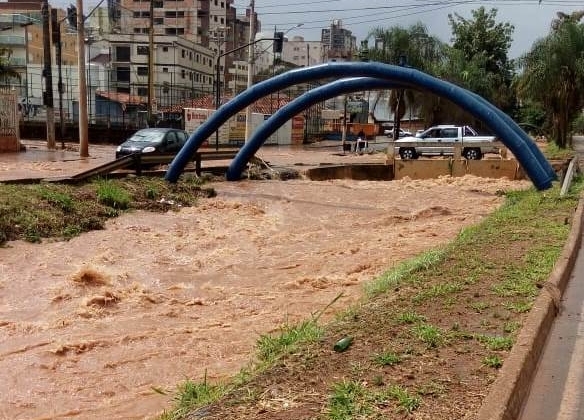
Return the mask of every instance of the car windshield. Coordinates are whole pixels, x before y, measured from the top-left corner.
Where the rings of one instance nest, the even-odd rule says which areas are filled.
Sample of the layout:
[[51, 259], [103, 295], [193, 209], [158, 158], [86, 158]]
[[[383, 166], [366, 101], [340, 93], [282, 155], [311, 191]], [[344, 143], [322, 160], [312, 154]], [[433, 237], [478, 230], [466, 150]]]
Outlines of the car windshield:
[[158, 142], [162, 141], [163, 137], [164, 137], [165, 133], [160, 131], [137, 131], [133, 136], [128, 139], [128, 141], [133, 142]]

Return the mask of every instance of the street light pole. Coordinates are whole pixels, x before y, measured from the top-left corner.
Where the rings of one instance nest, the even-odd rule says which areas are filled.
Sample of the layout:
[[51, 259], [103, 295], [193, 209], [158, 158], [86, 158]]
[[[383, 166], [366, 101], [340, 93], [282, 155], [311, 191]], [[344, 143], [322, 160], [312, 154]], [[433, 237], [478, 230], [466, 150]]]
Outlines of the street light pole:
[[[218, 110], [220, 103], [220, 82], [221, 84], [220, 75], [220, 58], [225, 55], [221, 55], [221, 47], [224, 42], [226, 37], [225, 32], [230, 28], [226, 27], [217, 27], [215, 31], [215, 35], [214, 40], [217, 45], [217, 53], [216, 64], [215, 87], [215, 109]], [[219, 147], [219, 130], [216, 130], [215, 135], [216, 151]], [[221, 36], [218, 34], [221, 33]]]
[[[248, 53], [248, 59], [247, 86], [248, 90], [253, 84], [254, 62], [254, 46], [253, 48], [255, 37], [255, 0], [251, 0], [250, 7], [251, 7], [250, 20], [249, 48]], [[252, 110], [251, 106], [246, 107], [245, 136], [244, 140], [246, 144], [251, 134], [251, 126]]]

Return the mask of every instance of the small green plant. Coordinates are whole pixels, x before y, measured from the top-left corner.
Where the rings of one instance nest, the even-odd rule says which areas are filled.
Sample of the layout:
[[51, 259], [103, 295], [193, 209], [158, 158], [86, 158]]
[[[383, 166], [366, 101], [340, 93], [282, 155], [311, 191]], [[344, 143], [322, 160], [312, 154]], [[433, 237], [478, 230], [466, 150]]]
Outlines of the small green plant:
[[45, 200], [51, 204], [60, 208], [62, 211], [67, 212], [71, 211], [73, 207], [73, 200], [70, 195], [62, 192], [56, 191], [49, 189], [45, 186], [40, 186], [38, 191], [40, 196]]
[[502, 367], [503, 363], [502, 359], [497, 355], [489, 355], [491, 356], [486, 356], [483, 360], [483, 365], [484, 365], [491, 368], [498, 369]]
[[421, 303], [427, 300], [449, 295], [463, 290], [463, 288], [460, 284], [456, 283], [445, 283], [435, 285], [430, 288], [423, 291], [414, 296], [412, 300], [416, 303]]
[[509, 310], [518, 313], [525, 313], [530, 311], [532, 306], [532, 303], [523, 301], [524, 302], [514, 302], [505, 304], [504, 307]]
[[519, 322], [515, 321], [509, 321], [505, 323], [503, 327], [503, 331], [508, 334], [510, 334], [516, 331], [520, 328], [521, 328], [521, 324]]
[[303, 322], [297, 326], [285, 325], [279, 335], [275, 336], [265, 335], [261, 335], [257, 344], [258, 352], [258, 356], [262, 361], [271, 362], [281, 355], [293, 349], [295, 345], [301, 342], [313, 342], [319, 339], [322, 335], [322, 328], [318, 326], [315, 320], [311, 319]]
[[147, 199], [154, 200], [159, 195], [158, 191], [154, 188], [152, 187], [145, 189], [145, 194]]
[[441, 346], [445, 341], [445, 337], [441, 329], [437, 327], [430, 324], [426, 323], [414, 326], [412, 330], [416, 337], [430, 348], [435, 348]]
[[328, 416], [331, 420], [348, 420], [361, 418], [365, 418], [372, 413], [372, 407], [366, 401], [367, 392], [363, 385], [354, 381], [344, 381], [333, 385], [332, 394], [329, 399]]
[[430, 381], [430, 382], [423, 384], [418, 388], [417, 392], [418, 394], [423, 396], [428, 395], [439, 395], [444, 394], [445, 390], [446, 390], [444, 386], [434, 381]]
[[103, 204], [116, 209], [124, 210], [128, 208], [131, 198], [128, 192], [127, 192], [110, 180], [98, 180], [97, 196], [99, 203]]
[[407, 311], [401, 313], [397, 315], [396, 319], [398, 323], [405, 324], [413, 324], [421, 322], [423, 322], [427, 319], [423, 316], [418, 314], [414, 311]]
[[[207, 405], [221, 397], [225, 393], [226, 389], [221, 385], [211, 385], [207, 382], [206, 371], [204, 381], [199, 383], [188, 380], [178, 385], [177, 393], [174, 398], [175, 407], [169, 412], [162, 413], [158, 420], [176, 420], [183, 419], [191, 411], [199, 407]], [[166, 394], [166, 392], [154, 389], [158, 393]]]
[[482, 313], [484, 310], [489, 308], [490, 306], [490, 304], [486, 302], [475, 302], [470, 305], [470, 308], [474, 310], [474, 311], [478, 313]]
[[415, 273], [426, 270], [440, 263], [446, 256], [446, 249], [435, 249], [426, 252], [412, 259], [399, 264], [394, 268], [383, 274], [372, 282], [365, 284], [365, 292], [370, 296], [375, 296], [385, 292], [390, 289], [398, 286], [409, 278]]
[[477, 335], [476, 338], [479, 342], [485, 345], [488, 349], [493, 351], [508, 350], [512, 348], [513, 344], [513, 340], [511, 337], [491, 336], [481, 335]]
[[391, 366], [396, 364], [400, 364], [401, 360], [400, 356], [393, 352], [389, 351], [379, 354], [378, 354], [374, 357], [374, 361], [378, 364], [382, 366]]
[[72, 225], [68, 226], [66, 226], [63, 230], [62, 234], [63, 238], [68, 239], [70, 239], [79, 235], [82, 233], [82, 229], [78, 226]]
[[397, 401], [399, 411], [411, 413], [418, 409], [421, 403], [421, 398], [411, 395], [408, 390], [398, 385], [395, 385], [388, 388], [387, 395], [391, 398]]

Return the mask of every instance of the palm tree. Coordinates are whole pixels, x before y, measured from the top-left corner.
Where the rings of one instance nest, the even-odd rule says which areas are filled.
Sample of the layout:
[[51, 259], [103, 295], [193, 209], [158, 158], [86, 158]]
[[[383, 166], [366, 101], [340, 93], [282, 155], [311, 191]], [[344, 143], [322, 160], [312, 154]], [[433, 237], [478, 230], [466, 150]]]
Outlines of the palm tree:
[[584, 95], [582, 90], [584, 86], [584, 25], [579, 23], [577, 19], [565, 19], [553, 26], [552, 31], [548, 36], [536, 42], [530, 51], [520, 59], [520, 65], [523, 71], [518, 83], [518, 92], [520, 97], [533, 100], [542, 104], [550, 112], [551, 138], [559, 147], [564, 148], [569, 145], [569, 131], [570, 123], [580, 111]]
[[[374, 61], [397, 65], [407, 65], [432, 74], [432, 70], [443, 57], [444, 44], [436, 38], [429, 35], [426, 26], [421, 23], [417, 23], [407, 28], [396, 26], [388, 29], [379, 27], [372, 30], [367, 37], [375, 40], [374, 47], [369, 50], [369, 58]], [[420, 93], [407, 89], [394, 89], [389, 92], [389, 105], [394, 116], [394, 132], [399, 131], [400, 121], [404, 116], [406, 111], [406, 105], [414, 108], [421, 98]]]

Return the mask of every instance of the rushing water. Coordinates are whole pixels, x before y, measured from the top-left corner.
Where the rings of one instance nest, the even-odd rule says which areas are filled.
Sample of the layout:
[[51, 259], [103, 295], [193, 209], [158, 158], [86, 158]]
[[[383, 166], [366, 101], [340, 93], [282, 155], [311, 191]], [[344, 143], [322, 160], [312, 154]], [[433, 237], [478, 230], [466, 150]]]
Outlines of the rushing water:
[[329, 311], [340, 309], [361, 293], [360, 285], [401, 260], [453, 239], [462, 227], [476, 222], [502, 202], [496, 190], [527, 187], [528, 183], [467, 177], [422, 181], [401, 180], [392, 182], [350, 181], [258, 181], [217, 184], [218, 197], [202, 201], [199, 206], [165, 214], [135, 212], [110, 221], [105, 230], [86, 233], [67, 242], [15, 243], [0, 249], [0, 418], [38, 419], [45, 418], [114, 419], [151, 418], [170, 406], [170, 397], [153, 391], [153, 387], [171, 391], [184, 379], [221, 378], [235, 373], [249, 361], [258, 335], [272, 332], [285, 323], [293, 323], [325, 307], [341, 291], [345, 295]]

